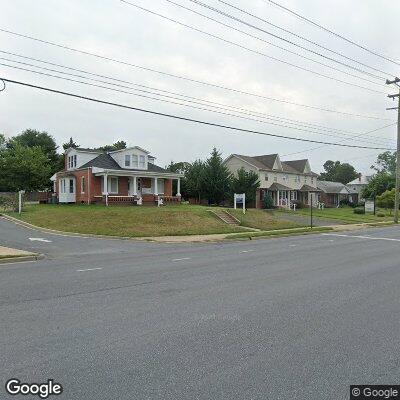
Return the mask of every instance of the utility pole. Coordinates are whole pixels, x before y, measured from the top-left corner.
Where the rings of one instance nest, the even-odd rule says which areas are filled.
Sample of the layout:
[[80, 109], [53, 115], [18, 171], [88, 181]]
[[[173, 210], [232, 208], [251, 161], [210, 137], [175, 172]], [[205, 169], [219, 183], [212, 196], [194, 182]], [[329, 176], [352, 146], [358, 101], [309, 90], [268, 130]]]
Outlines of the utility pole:
[[390, 85], [394, 84], [399, 87], [399, 93], [392, 95], [388, 95], [388, 97], [394, 100], [397, 96], [398, 102], [398, 107], [389, 108], [386, 110], [397, 110], [398, 115], [397, 130], [397, 140], [396, 163], [396, 172], [395, 195], [395, 200], [394, 221], [397, 225], [399, 217], [399, 201], [400, 179], [400, 88], [399, 81], [400, 83], [400, 78], [396, 77], [394, 80], [390, 81], [391, 80], [386, 80], [386, 84]]

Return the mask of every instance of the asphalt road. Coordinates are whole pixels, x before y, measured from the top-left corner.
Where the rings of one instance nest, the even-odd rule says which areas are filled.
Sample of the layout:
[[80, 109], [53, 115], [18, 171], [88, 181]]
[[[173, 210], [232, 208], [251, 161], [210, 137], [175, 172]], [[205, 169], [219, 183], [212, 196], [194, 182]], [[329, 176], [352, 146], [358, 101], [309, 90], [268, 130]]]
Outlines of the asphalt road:
[[[128, 241], [58, 236], [21, 227], [0, 218], [0, 244], [44, 253], [46, 258], [37, 262], [0, 265], [0, 399], [28, 399], [32, 397], [7, 395], [3, 384], [13, 376], [24, 382], [44, 382], [51, 377], [63, 385], [64, 393], [51, 399], [85, 400], [142, 399], [317, 399], [349, 399], [349, 384], [400, 384], [400, 228], [394, 227], [328, 235], [324, 234], [215, 244], [160, 244]], [[28, 238], [45, 239], [49, 242], [32, 241]]]

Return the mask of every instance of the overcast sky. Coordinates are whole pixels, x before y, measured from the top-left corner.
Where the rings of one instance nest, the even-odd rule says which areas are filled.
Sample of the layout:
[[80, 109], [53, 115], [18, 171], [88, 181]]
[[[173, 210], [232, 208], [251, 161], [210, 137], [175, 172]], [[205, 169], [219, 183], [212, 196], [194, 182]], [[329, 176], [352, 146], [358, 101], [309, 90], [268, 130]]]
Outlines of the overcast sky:
[[[94, 1], [62, 0], [1, 0], [0, 28], [5, 29], [148, 68], [272, 98], [350, 113], [374, 116], [382, 119], [354, 117], [302, 107], [242, 94], [163, 75], [0, 32], [0, 50], [59, 64], [129, 82], [176, 93], [243, 109], [241, 116], [256, 119], [262, 122], [229, 116], [58, 79], [0, 65], [0, 76], [110, 101], [212, 122], [287, 136], [376, 147], [393, 147], [396, 131], [395, 125], [363, 137], [363, 142], [347, 136], [333, 134], [331, 129], [340, 129], [356, 136], [396, 121], [396, 112], [384, 110], [394, 105], [386, 96], [388, 90], [384, 82], [310, 53], [186, 0], [173, 1], [265, 40], [317, 61], [376, 83], [352, 77], [292, 54], [213, 22], [164, 0], [129, 0], [136, 4], [264, 54], [257, 54], [150, 14], [117, 0]], [[83, 147], [93, 147], [121, 140], [148, 149], [157, 159], [157, 164], [163, 166], [172, 161], [190, 161], [207, 156], [214, 145], [225, 157], [232, 153], [251, 155], [278, 153], [285, 159], [309, 158], [313, 169], [319, 173], [325, 160], [330, 159], [352, 162], [360, 172], [367, 173], [379, 150], [344, 148], [305, 143], [199, 125], [65, 97], [7, 83], [6, 91], [0, 92], [0, 132], [12, 137], [28, 127], [49, 132], [60, 146], [71, 137]], [[400, 33], [400, 3], [389, 0], [276, 0], [281, 4], [391, 59], [400, 60], [400, 47], [395, 45]], [[266, 0], [226, 0], [231, 4], [324, 46], [384, 72], [378, 72], [335, 55], [233, 9], [217, 0], [201, 0], [207, 4], [308, 48], [385, 78], [398, 73], [400, 66], [368, 53], [283, 11]], [[268, 124], [264, 114], [320, 125], [328, 128], [298, 130]], [[269, 58], [265, 54], [333, 78], [375, 90], [365, 90], [322, 77]], [[70, 73], [72, 71], [0, 53], [0, 57], [47, 67]], [[0, 59], [0, 63], [41, 71], [40, 69]], [[161, 98], [152, 94], [121, 88], [132, 93]], [[92, 83], [97, 82], [75, 77], [74, 79]], [[251, 111], [253, 116], [242, 114]]]

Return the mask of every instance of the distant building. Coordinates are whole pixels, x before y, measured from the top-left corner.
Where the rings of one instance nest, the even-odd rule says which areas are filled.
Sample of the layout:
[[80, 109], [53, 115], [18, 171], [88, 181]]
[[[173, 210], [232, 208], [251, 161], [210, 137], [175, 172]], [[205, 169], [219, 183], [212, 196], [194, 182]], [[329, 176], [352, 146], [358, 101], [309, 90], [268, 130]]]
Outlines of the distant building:
[[358, 178], [350, 182], [346, 185], [349, 191], [349, 193], [356, 197], [355, 201], [360, 201], [364, 200], [361, 195], [362, 190], [366, 187], [373, 177], [372, 175], [367, 175], [363, 176], [362, 174], [359, 174]]

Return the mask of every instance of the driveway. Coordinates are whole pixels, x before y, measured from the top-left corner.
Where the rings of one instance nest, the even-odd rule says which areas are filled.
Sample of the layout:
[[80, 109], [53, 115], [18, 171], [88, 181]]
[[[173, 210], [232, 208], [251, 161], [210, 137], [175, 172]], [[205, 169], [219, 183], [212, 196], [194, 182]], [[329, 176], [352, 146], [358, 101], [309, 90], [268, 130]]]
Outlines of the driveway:
[[398, 227], [239, 242], [192, 244], [167, 244], [61, 236], [28, 229], [0, 219], [0, 245], [44, 253], [46, 258], [36, 262], [0, 265], [0, 399], [27, 399], [26, 396], [10, 396], [5, 393], [4, 383], [13, 376], [25, 382], [44, 382], [51, 377], [63, 385], [64, 393], [57, 398], [70, 400], [151, 399], [305, 399], [349, 399], [349, 385], [358, 383], [397, 384], [399, 375], [399, 341], [400, 231]]

